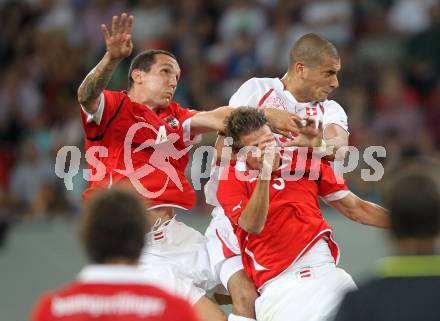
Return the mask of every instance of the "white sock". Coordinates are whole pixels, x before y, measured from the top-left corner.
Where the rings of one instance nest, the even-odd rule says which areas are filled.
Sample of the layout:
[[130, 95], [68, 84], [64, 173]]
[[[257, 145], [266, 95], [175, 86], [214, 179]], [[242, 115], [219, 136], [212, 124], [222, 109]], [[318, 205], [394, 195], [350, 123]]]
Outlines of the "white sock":
[[238, 316], [236, 315], [231, 313], [228, 317], [228, 321], [256, 321], [255, 319], [247, 318], [248, 317]]

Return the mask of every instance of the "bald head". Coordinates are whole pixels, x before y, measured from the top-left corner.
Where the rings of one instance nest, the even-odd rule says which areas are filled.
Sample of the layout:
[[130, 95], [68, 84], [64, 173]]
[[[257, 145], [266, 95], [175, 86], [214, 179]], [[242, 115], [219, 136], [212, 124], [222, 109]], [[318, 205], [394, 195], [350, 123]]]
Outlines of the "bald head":
[[291, 92], [296, 99], [301, 102], [322, 101], [326, 100], [331, 92], [339, 86], [337, 75], [341, 68], [341, 64], [339, 55], [334, 45], [324, 38], [316, 34], [310, 33], [300, 38], [293, 46], [290, 52], [288, 71], [282, 80], [287, 90]]
[[322, 62], [324, 58], [330, 58], [338, 60], [340, 59], [338, 52], [334, 45], [326, 39], [314, 33], [310, 33], [303, 36], [296, 41], [292, 48], [290, 52], [289, 59], [289, 68], [291, 68], [295, 63], [300, 62], [310, 66], [315, 66]]

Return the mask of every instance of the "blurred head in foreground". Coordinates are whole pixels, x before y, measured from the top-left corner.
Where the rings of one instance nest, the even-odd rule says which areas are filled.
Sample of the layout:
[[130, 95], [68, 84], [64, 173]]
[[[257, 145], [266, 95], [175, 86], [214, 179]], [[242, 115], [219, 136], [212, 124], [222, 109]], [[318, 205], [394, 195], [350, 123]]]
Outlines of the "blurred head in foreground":
[[385, 190], [384, 197], [385, 205], [389, 209], [391, 217], [391, 234], [397, 245], [397, 249], [401, 254], [408, 255], [427, 255], [435, 253], [435, 242], [440, 233], [440, 165], [436, 162], [429, 160], [422, 160], [424, 161], [412, 162], [402, 165], [387, 185]]
[[98, 192], [87, 202], [81, 223], [81, 239], [85, 247], [87, 253], [92, 262], [98, 264], [136, 264], [143, 248], [145, 235], [148, 229], [147, 223], [145, 217], [145, 208], [134, 192], [127, 188], [118, 187], [120, 188], [104, 189]]
[[384, 197], [385, 203], [390, 212], [391, 228], [390, 233], [398, 251], [397, 255], [381, 258], [377, 267], [378, 277], [360, 286], [357, 291], [349, 292], [340, 305], [335, 321], [366, 320], [414, 320], [435, 321], [440, 320], [440, 310], [438, 309], [440, 281], [440, 255], [436, 255], [435, 243], [440, 231], [440, 165], [434, 161], [424, 159], [416, 160], [412, 158], [397, 167], [391, 175], [391, 180], [385, 184]]

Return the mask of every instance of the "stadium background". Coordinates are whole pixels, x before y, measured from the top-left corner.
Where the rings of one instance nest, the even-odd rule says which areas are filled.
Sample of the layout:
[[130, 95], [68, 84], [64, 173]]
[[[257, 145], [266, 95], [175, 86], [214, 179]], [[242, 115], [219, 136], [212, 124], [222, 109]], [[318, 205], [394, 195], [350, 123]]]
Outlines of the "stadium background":
[[[339, 78], [341, 87], [330, 97], [340, 103], [348, 113], [351, 143], [362, 151], [369, 145], [385, 146], [388, 156], [382, 160], [386, 174], [401, 158], [419, 155], [439, 157], [440, 137], [440, 1], [430, 0], [271, 0], [210, 1], [194, 0], [177, 1], [133, 0], [129, 1], [81, 0], [0, 0], [0, 176], [0, 226], [11, 225], [7, 241], [0, 250], [0, 316], [2, 320], [26, 320], [33, 303], [39, 294], [74, 277], [85, 260], [75, 237], [76, 222], [81, 208], [81, 193], [85, 185], [81, 170], [75, 178], [74, 191], [67, 191], [62, 181], [54, 175], [55, 154], [61, 146], [74, 145], [83, 148], [83, 136], [75, 90], [87, 73], [104, 54], [104, 42], [99, 27], [101, 23], [109, 24], [112, 16], [125, 11], [136, 17], [133, 35], [136, 52], [152, 47], [168, 49], [177, 55], [183, 73], [174, 99], [183, 105], [202, 110], [224, 105], [242, 82], [253, 76], [280, 77], [285, 73], [289, 48], [296, 39], [306, 32], [318, 32], [336, 44], [342, 58], [342, 68]], [[325, 213], [342, 248], [341, 265], [359, 281], [371, 274], [375, 259], [390, 252], [382, 232], [347, 221], [326, 208]], [[369, 167], [361, 162], [355, 171], [345, 176], [351, 189], [363, 197], [380, 202], [379, 184], [361, 181], [360, 169]], [[199, 192], [197, 209], [181, 218], [202, 231], [208, 223], [210, 208], [204, 204], [204, 196]], [[125, 89], [128, 58], [116, 71], [109, 86], [114, 89]], [[213, 144], [212, 135], [205, 137], [203, 144]]]

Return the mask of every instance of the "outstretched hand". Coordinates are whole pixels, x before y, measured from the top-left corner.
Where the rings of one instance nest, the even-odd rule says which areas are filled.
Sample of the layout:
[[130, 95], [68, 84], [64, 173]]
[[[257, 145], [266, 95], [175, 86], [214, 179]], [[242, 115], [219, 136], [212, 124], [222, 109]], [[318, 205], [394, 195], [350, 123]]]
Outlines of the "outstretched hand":
[[274, 108], [268, 108], [270, 107], [264, 109], [265, 113], [270, 125], [272, 131], [285, 137], [290, 138], [299, 132], [299, 128], [301, 125], [300, 119], [298, 116], [287, 111]]
[[313, 118], [306, 118], [302, 120], [304, 122], [299, 128], [299, 135], [287, 141], [282, 144], [283, 147], [289, 147], [293, 146], [302, 147], [316, 147], [321, 146], [322, 140], [322, 122], [319, 123], [317, 127], [317, 121]]
[[132, 37], [131, 33], [134, 20], [133, 16], [128, 17], [126, 13], [122, 13], [120, 17], [116, 16], [113, 16], [112, 21], [111, 31], [109, 31], [106, 25], [102, 23], [101, 28], [105, 38], [106, 47], [108, 56], [112, 60], [121, 60], [129, 56], [132, 52], [133, 48]]

